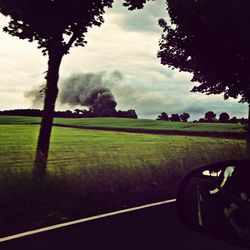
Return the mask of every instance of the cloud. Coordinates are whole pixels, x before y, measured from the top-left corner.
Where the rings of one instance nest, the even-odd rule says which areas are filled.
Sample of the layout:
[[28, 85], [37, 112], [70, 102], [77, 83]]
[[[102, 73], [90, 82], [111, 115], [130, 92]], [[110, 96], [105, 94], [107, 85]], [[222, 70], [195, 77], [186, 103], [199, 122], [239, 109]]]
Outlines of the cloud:
[[119, 13], [120, 17], [117, 23], [121, 29], [128, 31], [140, 32], [157, 33], [161, 32], [161, 29], [158, 24], [158, 19], [161, 18], [169, 19], [168, 14], [166, 10], [167, 6], [166, 5], [165, 0], [160, 0], [156, 1], [150, 1], [145, 5], [143, 9], [131, 11], [128, 12], [127, 8], [122, 7], [122, 1], [117, 1], [114, 5], [114, 13]]
[[188, 104], [185, 109], [192, 114], [194, 119], [197, 119], [203, 117], [206, 112], [212, 110], [219, 118], [219, 114], [223, 112], [227, 112], [231, 117], [235, 116], [240, 118], [242, 117], [246, 117], [246, 115], [248, 111], [248, 105], [246, 104], [238, 103], [238, 100], [233, 99], [225, 100], [223, 99], [223, 95], [210, 95], [208, 96], [203, 94], [197, 93], [192, 93], [194, 97], [192, 101], [189, 97]]
[[[228, 112], [230, 116], [246, 117], [248, 105], [237, 103], [237, 100], [230, 99], [225, 102], [222, 95], [212, 95], [208, 96], [200, 93], [194, 93], [190, 92], [194, 83], [190, 82], [191, 74], [174, 72], [171, 78], [166, 77], [160, 80], [158, 78], [153, 85], [152, 83], [146, 84], [151, 81], [149, 78], [127, 78], [125, 74], [122, 85], [115, 85], [111, 88], [116, 98], [118, 104], [117, 109], [135, 109], [140, 118], [154, 119], [162, 112], [167, 112], [168, 114], [188, 112], [191, 116], [191, 121], [205, 116], [204, 115], [207, 111], [212, 110], [218, 115], [223, 112]], [[177, 73], [179, 77], [175, 77]], [[153, 76], [151, 80], [155, 78]]]
[[156, 24], [157, 23], [157, 19], [152, 16], [146, 15], [142, 12], [138, 12], [140, 13], [134, 13], [132, 14], [128, 17], [122, 19], [119, 25], [122, 28], [129, 31], [146, 32], [157, 32], [157, 34], [160, 30], [160, 26], [159, 28]]

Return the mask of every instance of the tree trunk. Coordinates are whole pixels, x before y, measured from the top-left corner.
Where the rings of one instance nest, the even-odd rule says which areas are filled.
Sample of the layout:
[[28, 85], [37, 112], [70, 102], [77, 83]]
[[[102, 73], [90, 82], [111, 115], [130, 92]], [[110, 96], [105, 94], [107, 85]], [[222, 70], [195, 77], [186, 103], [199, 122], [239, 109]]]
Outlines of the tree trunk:
[[246, 155], [247, 153], [247, 158], [250, 159], [250, 102], [248, 105], [248, 122], [247, 137], [247, 150]]
[[34, 170], [34, 174], [40, 176], [45, 175], [47, 163], [49, 149], [50, 137], [53, 123], [53, 119], [56, 99], [58, 93], [58, 89], [57, 85], [59, 77], [59, 70], [61, 62], [63, 55], [61, 48], [61, 38], [52, 40], [48, 55], [48, 69], [46, 79], [47, 80], [45, 94], [44, 106], [39, 135], [38, 139], [35, 159]]

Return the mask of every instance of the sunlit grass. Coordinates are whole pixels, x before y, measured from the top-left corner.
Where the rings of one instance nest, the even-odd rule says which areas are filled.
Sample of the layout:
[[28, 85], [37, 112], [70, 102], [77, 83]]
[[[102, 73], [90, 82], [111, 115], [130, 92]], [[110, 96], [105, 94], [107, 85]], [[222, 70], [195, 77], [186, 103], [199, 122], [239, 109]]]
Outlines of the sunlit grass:
[[[119, 132], [84, 130], [80, 130], [69, 128], [64, 128], [54, 127], [51, 140], [48, 169], [52, 171], [58, 168], [66, 168], [70, 170], [89, 167], [102, 167], [106, 166], [111, 167], [133, 167], [150, 164], [157, 165], [170, 161], [175, 160], [187, 155], [192, 158], [194, 158], [194, 162], [199, 159], [205, 159], [213, 155], [213, 159], [222, 159], [235, 156], [244, 152], [245, 143], [241, 140], [223, 139], [204, 137], [178, 136], [168, 136], [141, 134], [135, 134]], [[17, 167], [29, 168], [33, 165], [37, 137], [38, 135], [39, 126], [33, 125], [0, 125], [0, 132], [1, 136], [0, 145], [0, 161], [1, 165], [11, 165]]]

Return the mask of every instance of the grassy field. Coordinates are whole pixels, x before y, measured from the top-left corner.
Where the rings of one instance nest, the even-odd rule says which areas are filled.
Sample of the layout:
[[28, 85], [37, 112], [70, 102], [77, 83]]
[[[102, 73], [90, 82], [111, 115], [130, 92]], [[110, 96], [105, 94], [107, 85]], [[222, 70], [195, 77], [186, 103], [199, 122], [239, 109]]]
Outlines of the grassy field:
[[144, 129], [167, 130], [174, 130], [197, 131], [216, 131], [221, 132], [219, 131], [228, 132], [243, 132], [243, 126], [239, 124], [235, 124], [209, 123], [196, 123], [190, 122], [186, 123], [180, 122], [168, 122], [152, 120], [140, 119], [115, 118], [102, 118], [74, 119], [56, 118], [55, 123], [67, 124], [72, 125], [94, 126], [109, 127], [127, 128]]
[[[84, 167], [96, 167], [100, 165], [105, 166], [114, 167], [123, 166], [130, 167], [140, 165], [157, 164], [161, 164], [168, 160], [175, 160], [180, 157], [192, 155], [195, 161], [201, 159], [206, 160], [212, 153], [220, 155], [221, 160], [233, 154], [243, 152], [245, 146], [243, 141], [239, 140], [235, 140], [211, 138], [180, 136], [168, 136], [141, 134], [135, 134], [120, 132], [85, 130], [80, 130], [69, 128], [54, 127], [52, 136], [48, 169], [62, 168], [66, 168], [70, 171]], [[32, 166], [35, 149], [35, 145], [38, 134], [39, 125], [0, 125], [0, 132], [1, 136], [0, 145], [0, 164], [20, 168], [24, 168]]]
[[[0, 236], [79, 218], [119, 209], [175, 197], [176, 188], [184, 174], [191, 169], [204, 164], [221, 160], [240, 158], [244, 157], [245, 145], [244, 140], [239, 140], [203, 137], [154, 135], [106, 131], [84, 130], [69, 128], [53, 127], [47, 175], [41, 189], [32, 175], [32, 167], [39, 126], [29, 124], [38, 118], [15, 118], [9, 117], [9, 123], [13, 125], [0, 125], [0, 197], [1, 205]], [[117, 119], [108, 118], [102, 120], [107, 122], [120, 123]], [[73, 122], [79, 119], [62, 119], [66, 122]], [[88, 121], [97, 122], [102, 119], [87, 119]], [[133, 121], [125, 119], [128, 123]]]
[[0, 116], [0, 125], [5, 124], [29, 124], [38, 123], [36, 124], [40, 123], [41, 118], [37, 117], [20, 116]]
[[[244, 128], [241, 124], [237, 124], [215, 123], [196, 123], [190, 122], [186, 123], [180, 122], [168, 122], [152, 120], [140, 119], [114, 118], [54, 118], [54, 124], [64, 124], [69, 125], [88, 126], [103, 127], [124, 128], [143, 129], [166, 130], [173, 130], [196, 131], [235, 132], [245, 132]], [[39, 123], [41, 119], [36, 117], [6, 116], [0, 116], [0, 124], [26, 124]]]

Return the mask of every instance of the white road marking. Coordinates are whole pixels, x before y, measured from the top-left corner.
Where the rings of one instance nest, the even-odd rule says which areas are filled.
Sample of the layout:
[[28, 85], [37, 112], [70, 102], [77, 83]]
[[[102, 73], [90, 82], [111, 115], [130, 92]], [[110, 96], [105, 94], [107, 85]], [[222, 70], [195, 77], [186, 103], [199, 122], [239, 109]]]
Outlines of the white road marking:
[[121, 214], [138, 210], [142, 209], [156, 206], [174, 202], [177, 200], [175, 199], [170, 199], [172, 200], [167, 200], [159, 202], [153, 203], [148, 204], [136, 207], [120, 210], [95, 216], [85, 218], [77, 220], [67, 222], [50, 226], [34, 230], [21, 233], [5, 237], [1, 238], [0, 237], [0, 242], [3, 242], [19, 238], [35, 234], [60, 228], [85, 222], [103, 218], [108, 217], [115, 215]]

